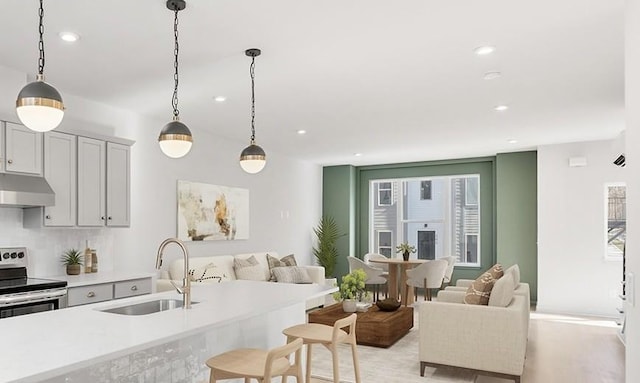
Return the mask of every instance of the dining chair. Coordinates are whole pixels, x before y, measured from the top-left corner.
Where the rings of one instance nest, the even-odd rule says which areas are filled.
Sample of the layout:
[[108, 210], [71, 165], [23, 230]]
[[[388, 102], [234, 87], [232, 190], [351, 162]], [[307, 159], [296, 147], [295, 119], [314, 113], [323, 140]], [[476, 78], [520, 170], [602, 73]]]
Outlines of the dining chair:
[[455, 264], [457, 261], [457, 257], [453, 256], [447, 256], [445, 257], [439, 258], [439, 259], [448, 261], [447, 262], [447, 266], [441, 288], [443, 288], [451, 283], [451, 280], [454, 269]]
[[[237, 349], [220, 354], [211, 358], [206, 361], [206, 365], [211, 369], [210, 376], [210, 383], [215, 383], [220, 380], [243, 378], [245, 383], [249, 383], [251, 379], [255, 379], [262, 383], [270, 383], [273, 376], [274, 377], [282, 376], [282, 382], [287, 382], [287, 376], [296, 376], [296, 383], [302, 383], [301, 351], [304, 341], [301, 339], [290, 340], [287, 344], [267, 351], [259, 349]], [[292, 365], [289, 358], [295, 352], [294, 362]]]
[[357, 269], [361, 269], [365, 272], [367, 276], [365, 281], [365, 285], [373, 285], [374, 289], [375, 299], [377, 301], [379, 297], [379, 286], [387, 284], [387, 277], [383, 269], [376, 267], [371, 266], [360, 259], [352, 256], [348, 256], [349, 269], [349, 273]]
[[[345, 318], [337, 320], [333, 326], [315, 323], [310, 323], [302, 324], [290, 327], [284, 330], [283, 334], [287, 336], [289, 341], [296, 339], [302, 339], [307, 346], [307, 358], [305, 382], [311, 383], [311, 370], [312, 348], [312, 344], [322, 344], [332, 353], [333, 373], [333, 383], [340, 383], [339, 372], [339, 354], [338, 345], [342, 343], [349, 344], [351, 348], [355, 378], [355, 383], [361, 383], [358, 355], [357, 353], [356, 334], [355, 330], [356, 326], [357, 314], [354, 313]], [[342, 329], [348, 326], [348, 332]]]
[[406, 270], [407, 276], [407, 281], [404, 287], [405, 296], [408, 292], [409, 286], [414, 287], [414, 296], [417, 297], [417, 288], [425, 288], [425, 300], [431, 300], [431, 289], [439, 289], [442, 285], [448, 263], [446, 260], [439, 259], [425, 262], [414, 268]]
[[377, 253], [366, 253], [363, 258], [364, 262], [368, 264], [373, 267], [379, 268], [388, 273], [389, 269], [389, 265], [387, 264], [383, 264], [379, 263], [375, 264], [375, 266], [370, 263], [369, 261], [373, 259], [388, 260], [389, 258], [381, 254]]

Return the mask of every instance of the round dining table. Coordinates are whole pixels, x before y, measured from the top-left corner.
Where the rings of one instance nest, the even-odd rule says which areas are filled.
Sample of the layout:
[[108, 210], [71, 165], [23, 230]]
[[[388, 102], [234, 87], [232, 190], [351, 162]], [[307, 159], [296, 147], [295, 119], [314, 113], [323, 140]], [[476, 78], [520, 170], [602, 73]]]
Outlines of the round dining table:
[[377, 259], [369, 259], [369, 263], [387, 264], [389, 271], [388, 282], [389, 296], [397, 299], [399, 295], [401, 295], [401, 304], [405, 306], [414, 302], [414, 297], [413, 293], [404, 294], [399, 294], [398, 285], [398, 271], [400, 274], [400, 285], [403, 291], [407, 281], [407, 277], [406, 270], [428, 261], [424, 259], [410, 259], [407, 261], [401, 258], [395, 258], [381, 259], [375, 258]]

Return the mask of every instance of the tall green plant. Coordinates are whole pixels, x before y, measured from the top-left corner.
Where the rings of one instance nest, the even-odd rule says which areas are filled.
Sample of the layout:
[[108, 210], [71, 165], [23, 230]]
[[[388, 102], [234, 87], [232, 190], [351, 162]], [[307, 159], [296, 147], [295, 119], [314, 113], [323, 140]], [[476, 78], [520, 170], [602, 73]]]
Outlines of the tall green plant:
[[318, 226], [313, 229], [317, 239], [317, 247], [313, 247], [313, 253], [316, 258], [319, 265], [324, 267], [325, 271], [325, 277], [329, 278], [333, 277], [335, 268], [339, 254], [336, 245], [337, 239], [346, 234], [340, 234], [337, 224], [334, 218], [327, 216], [323, 216], [320, 221]]

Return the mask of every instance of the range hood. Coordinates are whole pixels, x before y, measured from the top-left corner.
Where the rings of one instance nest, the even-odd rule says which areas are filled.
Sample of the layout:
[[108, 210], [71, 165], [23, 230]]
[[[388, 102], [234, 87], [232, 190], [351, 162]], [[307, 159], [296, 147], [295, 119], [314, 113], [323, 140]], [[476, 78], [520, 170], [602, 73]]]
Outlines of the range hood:
[[51, 206], [55, 204], [55, 195], [51, 187], [43, 177], [9, 174], [0, 174], [0, 207], [28, 207]]

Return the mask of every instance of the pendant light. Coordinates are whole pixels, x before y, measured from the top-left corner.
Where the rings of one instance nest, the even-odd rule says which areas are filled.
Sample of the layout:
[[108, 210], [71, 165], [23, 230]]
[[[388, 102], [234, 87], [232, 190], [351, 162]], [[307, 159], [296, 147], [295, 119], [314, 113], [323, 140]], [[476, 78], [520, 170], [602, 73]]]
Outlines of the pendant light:
[[44, 71], [45, 61], [44, 42], [43, 37], [44, 33], [43, 16], [44, 18], [43, 0], [39, 1], [39, 49], [38, 72], [35, 81], [28, 84], [19, 92], [16, 102], [16, 111], [19, 119], [26, 127], [34, 131], [41, 132], [45, 132], [55, 129], [62, 121], [64, 114], [64, 107], [61, 95], [55, 88], [44, 81]]
[[255, 144], [255, 90], [255, 57], [259, 56], [262, 52], [258, 49], [246, 49], [245, 54], [252, 59], [250, 67], [251, 85], [251, 132], [250, 145], [241, 152], [240, 159], [240, 165], [245, 172], [252, 174], [260, 172], [266, 166], [266, 155], [264, 150], [259, 146]]
[[184, 156], [190, 151], [192, 144], [192, 136], [190, 130], [186, 125], [179, 121], [178, 98], [178, 87], [179, 83], [178, 60], [179, 49], [178, 38], [178, 12], [186, 8], [186, 2], [183, 0], [167, 0], [166, 7], [174, 12], [174, 44], [174, 89], [172, 98], [173, 116], [173, 120], [165, 125], [160, 133], [158, 140], [162, 152], [169, 157], [174, 158], [179, 158]]

